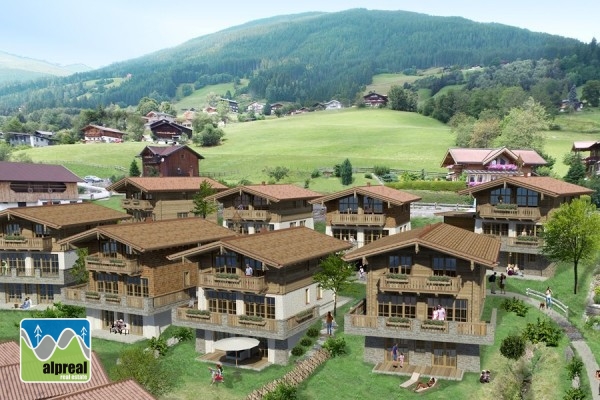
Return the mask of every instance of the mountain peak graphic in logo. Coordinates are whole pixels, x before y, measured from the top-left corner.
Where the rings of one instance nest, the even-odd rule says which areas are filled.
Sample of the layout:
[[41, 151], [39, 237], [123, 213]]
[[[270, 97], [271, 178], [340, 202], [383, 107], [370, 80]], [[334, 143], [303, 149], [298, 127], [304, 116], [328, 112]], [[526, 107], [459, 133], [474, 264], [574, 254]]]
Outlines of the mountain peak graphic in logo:
[[22, 382], [46, 382], [79, 383], [88, 382], [91, 378], [91, 335], [90, 324], [87, 319], [65, 318], [48, 319], [22, 319], [20, 326], [20, 350], [21, 362], [20, 367]]

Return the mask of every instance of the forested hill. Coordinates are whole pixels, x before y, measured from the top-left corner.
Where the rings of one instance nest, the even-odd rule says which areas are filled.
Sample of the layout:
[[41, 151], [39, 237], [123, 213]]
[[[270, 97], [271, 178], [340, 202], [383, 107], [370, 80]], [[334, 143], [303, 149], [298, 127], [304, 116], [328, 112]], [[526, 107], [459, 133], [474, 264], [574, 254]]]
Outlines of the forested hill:
[[[413, 67], [489, 65], [519, 59], [556, 59], [582, 52], [586, 45], [576, 40], [498, 24], [478, 23], [457, 17], [436, 17], [410, 12], [355, 9], [336, 13], [309, 13], [277, 17], [252, 22], [191, 40], [179, 46], [93, 71], [64, 78], [0, 86], [0, 113], [5, 115], [24, 105], [30, 110], [53, 107], [93, 108], [101, 104], [136, 105], [142, 97], [151, 95], [162, 100], [173, 100], [183, 84], [194, 85], [195, 89], [211, 84], [233, 81], [238, 78], [250, 78], [249, 86], [243, 90], [255, 98], [265, 98], [268, 102], [293, 101], [306, 104], [335, 97], [346, 102], [352, 101], [376, 73], [399, 72]], [[122, 78], [130, 74], [131, 78], [98, 92], [89, 93], [83, 83], [93, 79]]]

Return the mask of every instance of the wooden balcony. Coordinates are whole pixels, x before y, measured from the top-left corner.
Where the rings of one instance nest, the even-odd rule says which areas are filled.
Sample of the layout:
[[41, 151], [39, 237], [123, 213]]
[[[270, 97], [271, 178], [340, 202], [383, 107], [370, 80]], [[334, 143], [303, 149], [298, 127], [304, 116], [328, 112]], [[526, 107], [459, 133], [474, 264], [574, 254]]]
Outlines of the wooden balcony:
[[240, 210], [232, 208], [228, 208], [223, 210], [223, 219], [228, 220], [232, 220], [238, 218], [238, 217], [244, 220], [263, 221], [267, 221], [271, 219], [271, 213], [267, 210]]
[[386, 216], [385, 214], [355, 214], [337, 213], [335, 214], [331, 214], [331, 225], [340, 225], [363, 226], [385, 226]]
[[198, 277], [198, 285], [199, 287], [223, 290], [256, 293], [262, 293], [267, 290], [267, 286], [265, 282], [265, 277], [243, 276], [238, 276], [234, 279], [230, 278], [223, 278], [218, 276], [221, 274], [211, 273], [200, 273]]
[[523, 237], [514, 237], [498, 236], [501, 240], [501, 251], [508, 252], [514, 252], [530, 254], [539, 254], [542, 248], [543, 248], [544, 242], [542, 238], [527, 237], [527, 240]]
[[154, 207], [149, 200], [127, 199], [122, 199], [121, 202], [121, 207], [126, 210], [138, 210], [151, 211], [155, 208]]
[[436, 293], [451, 294], [455, 295], [459, 293], [462, 287], [462, 280], [461, 276], [453, 277], [448, 277], [448, 281], [434, 280], [434, 276], [415, 276], [407, 275], [406, 279], [392, 279], [385, 274], [381, 276], [379, 282], [380, 290], [388, 292], [407, 292], [420, 294], [423, 293]]
[[52, 237], [29, 238], [9, 239], [5, 237], [0, 237], [0, 250], [4, 250], [33, 251], [52, 251]]
[[105, 272], [132, 275], [139, 275], [142, 271], [142, 266], [134, 259], [122, 259], [103, 257], [88, 256], [85, 261], [87, 269], [91, 271]]
[[477, 321], [473, 322], [467, 322], [445, 321], [441, 324], [436, 324], [416, 318], [411, 318], [408, 323], [391, 322], [388, 317], [365, 315], [365, 304], [364, 299], [345, 315], [345, 332], [351, 334], [380, 337], [400, 337], [404, 339], [421, 340], [433, 340], [443, 342], [448, 342], [472, 344], [492, 344], [494, 340], [497, 310], [493, 309], [490, 322]]
[[499, 208], [490, 204], [484, 204], [477, 207], [477, 210], [481, 218], [516, 220], [527, 220], [536, 221], [542, 218], [540, 207], [518, 207], [511, 209]]

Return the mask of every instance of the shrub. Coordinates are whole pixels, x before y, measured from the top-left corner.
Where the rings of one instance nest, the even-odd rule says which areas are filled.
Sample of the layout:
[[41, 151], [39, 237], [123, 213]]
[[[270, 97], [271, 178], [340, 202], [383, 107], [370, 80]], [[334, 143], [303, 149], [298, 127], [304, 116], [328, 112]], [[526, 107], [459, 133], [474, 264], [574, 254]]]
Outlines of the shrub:
[[120, 364], [117, 364], [111, 372], [111, 376], [116, 380], [123, 380], [132, 378], [152, 394], [157, 397], [169, 392], [176, 380], [175, 372], [168, 369], [159, 360], [155, 358], [153, 353], [145, 351], [139, 347], [128, 347], [119, 354]]
[[373, 173], [378, 176], [382, 176], [390, 173], [391, 171], [392, 170], [388, 167], [387, 166], [375, 165], [373, 168]]
[[319, 169], [314, 169], [311, 174], [311, 178], [317, 178], [321, 176], [321, 173]]
[[297, 345], [292, 349], [291, 354], [294, 356], [300, 356], [304, 354], [305, 350], [305, 348], [299, 345]]
[[287, 383], [279, 383], [273, 392], [268, 393], [261, 398], [264, 400], [297, 400], [297, 388], [294, 386]]
[[370, 173], [365, 173], [364, 177], [367, 179], [372, 179], [372, 174]]
[[345, 339], [341, 337], [337, 338], [331, 337], [323, 344], [323, 348], [329, 351], [330, 354], [333, 358], [339, 355], [346, 354], [346, 344]]
[[319, 336], [320, 332], [318, 328], [312, 327], [307, 330], [306, 335], [309, 337], [315, 338]]
[[596, 295], [600, 295], [600, 286], [596, 286], [594, 289], [594, 294]]
[[566, 366], [567, 371], [568, 375], [571, 380], [575, 378], [575, 376], [581, 376], [581, 373], [584, 365], [580, 357], [574, 356], [571, 360]]
[[165, 339], [161, 337], [152, 337], [149, 341], [149, 348], [154, 351], [156, 351], [162, 356], [166, 355], [167, 351], [168, 351], [168, 347]]
[[584, 400], [586, 397], [584, 391], [580, 388], [569, 388], [565, 394], [565, 395], [562, 400]]
[[385, 182], [397, 182], [398, 180], [398, 176], [394, 174], [390, 173], [381, 176], [381, 180]]
[[517, 299], [513, 297], [512, 299], [505, 299], [501, 304], [501, 308], [509, 312], [515, 312], [516, 316], [525, 317], [528, 311], [528, 308], [524, 302], [524, 301]]
[[179, 327], [174, 331], [173, 337], [177, 339], [181, 342], [189, 340], [192, 340], [194, 337], [194, 333], [191, 328]]
[[305, 347], [312, 346], [313, 343], [311, 338], [307, 337], [305, 337], [300, 340], [300, 344]]
[[526, 340], [520, 335], [510, 335], [503, 339], [501, 343], [500, 349], [500, 353], [505, 357], [509, 359], [516, 360], [523, 356], [525, 352]]
[[[415, 180], [413, 181], [409, 181], [397, 182], [385, 185], [400, 190], [405, 190], [409, 189], [416, 190], [447, 191], [456, 192], [466, 188], [465, 182], [457, 181], [435, 181]], [[468, 195], [464, 197], [468, 200]]]
[[542, 342], [549, 346], [553, 347], [558, 346], [558, 343], [563, 332], [549, 319], [540, 320], [538, 317], [536, 324], [528, 323], [523, 332], [523, 337], [534, 344]]
[[594, 303], [596, 304], [600, 304], [600, 294], [595, 294], [593, 298]]

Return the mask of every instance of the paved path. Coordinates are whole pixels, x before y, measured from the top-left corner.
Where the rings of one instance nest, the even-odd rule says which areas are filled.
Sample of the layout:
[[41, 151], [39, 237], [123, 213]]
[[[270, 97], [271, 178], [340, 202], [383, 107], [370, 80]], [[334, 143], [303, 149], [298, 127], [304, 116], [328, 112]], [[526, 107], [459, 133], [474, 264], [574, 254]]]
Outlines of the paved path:
[[[550, 308], [546, 313], [550, 317], [562, 328], [567, 336], [571, 341], [572, 346], [577, 352], [584, 364], [591, 387], [592, 397], [593, 400], [600, 400], [600, 381], [596, 378], [595, 373], [599, 368], [594, 356], [579, 330], [570, 323], [565, 317]], [[505, 294], [495, 294], [493, 295], [488, 292], [488, 296], [496, 296], [510, 298], [514, 297], [522, 300], [526, 303], [533, 305], [535, 308], [539, 304], [539, 300], [518, 293], [508, 292]]]

